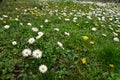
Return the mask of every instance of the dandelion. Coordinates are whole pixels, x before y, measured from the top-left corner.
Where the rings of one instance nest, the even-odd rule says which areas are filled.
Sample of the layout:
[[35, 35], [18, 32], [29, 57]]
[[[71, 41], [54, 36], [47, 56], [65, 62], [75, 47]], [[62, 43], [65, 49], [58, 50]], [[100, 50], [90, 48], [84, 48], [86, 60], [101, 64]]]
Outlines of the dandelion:
[[33, 44], [35, 41], [35, 39], [34, 38], [30, 38], [28, 41], [29, 44]]
[[5, 29], [9, 29], [11, 27], [9, 25], [5, 25], [4, 27]]
[[29, 49], [24, 49], [22, 52], [22, 53], [24, 57], [29, 57], [27, 56], [31, 55], [31, 50]]
[[18, 42], [14, 41], [13, 40], [12, 45], [17, 45], [17, 43]]
[[8, 23], [4, 20], [3, 23], [4, 24]]
[[67, 32], [65, 32], [63, 33], [67, 36], [69, 36], [71, 35]]
[[88, 40], [90, 38], [87, 36], [82, 36], [83, 40]]
[[92, 41], [88, 42], [92, 45], [96, 44]]
[[109, 67], [114, 68], [114, 65], [113, 64], [109, 64]]
[[38, 48], [37, 50], [34, 50], [32, 56], [33, 54], [33, 57], [37, 58], [41, 58], [42, 56], [42, 50], [41, 52]]
[[32, 29], [33, 32], [37, 32], [38, 30], [38, 28], [34, 27]]
[[95, 26], [98, 27], [100, 25], [96, 23]]
[[64, 51], [63, 44], [62, 43], [58, 41], [57, 43]]
[[82, 64], [85, 64], [86, 62], [86, 58], [82, 58], [81, 60]]
[[112, 39], [116, 42], [119, 42], [119, 38], [117, 37], [116, 37]]
[[97, 29], [93, 27], [92, 30], [92, 31], [96, 31]]
[[45, 73], [47, 70], [47, 66], [45, 65], [41, 65], [39, 66], [39, 70], [41, 73]]

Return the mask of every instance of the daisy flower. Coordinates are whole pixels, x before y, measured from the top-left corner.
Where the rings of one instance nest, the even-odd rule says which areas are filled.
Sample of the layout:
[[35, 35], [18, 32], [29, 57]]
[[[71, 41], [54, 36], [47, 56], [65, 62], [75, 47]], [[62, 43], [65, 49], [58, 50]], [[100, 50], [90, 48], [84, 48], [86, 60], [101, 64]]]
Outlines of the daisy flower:
[[12, 45], [17, 45], [17, 43], [18, 42], [14, 41], [13, 40]]
[[64, 49], [63, 46], [63, 44], [62, 43], [58, 41], [57, 44], [63, 49]]
[[4, 28], [7, 29], [11, 27], [9, 25], [5, 25]]
[[96, 31], [97, 29], [93, 27], [92, 30], [92, 31]]
[[33, 32], [37, 32], [38, 30], [38, 28], [34, 27], [32, 29]]
[[59, 28], [54, 28], [55, 31], [59, 31]]
[[116, 37], [112, 39], [116, 42], [119, 42], [119, 38], [117, 37]]
[[47, 66], [45, 65], [41, 65], [39, 66], [39, 70], [41, 73], [45, 73], [47, 70]]
[[35, 39], [34, 38], [30, 38], [28, 41], [29, 44], [33, 44], [35, 41]]
[[50, 21], [47, 19], [46, 18], [44, 22], [47, 23]]
[[37, 50], [34, 50], [32, 56], [33, 54], [33, 57], [37, 58], [41, 58], [42, 56], [42, 51], [38, 50], [40, 49], [35, 49]]
[[29, 49], [24, 49], [22, 52], [22, 53], [24, 57], [29, 57], [27, 56], [31, 55], [31, 50]]
[[33, 25], [31, 23], [27, 23], [28, 27], [29, 26]]
[[71, 35], [67, 32], [65, 32], [63, 33], [67, 36], [69, 36]]

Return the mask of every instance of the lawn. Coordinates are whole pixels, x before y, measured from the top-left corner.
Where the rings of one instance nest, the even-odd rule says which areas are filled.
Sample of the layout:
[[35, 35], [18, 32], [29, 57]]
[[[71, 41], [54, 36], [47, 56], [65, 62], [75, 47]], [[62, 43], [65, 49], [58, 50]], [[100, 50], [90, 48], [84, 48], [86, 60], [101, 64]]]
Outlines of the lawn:
[[40, 1], [24, 0], [12, 1], [8, 0], [8, 3], [0, 3], [0, 80], [74, 80], [120, 80], [120, 10], [119, 5], [114, 4], [112, 5], [102, 5], [90, 4], [78, 3], [71, 1], [60, 0], [59, 2], [53, 1], [54, 2], [44, 1]]

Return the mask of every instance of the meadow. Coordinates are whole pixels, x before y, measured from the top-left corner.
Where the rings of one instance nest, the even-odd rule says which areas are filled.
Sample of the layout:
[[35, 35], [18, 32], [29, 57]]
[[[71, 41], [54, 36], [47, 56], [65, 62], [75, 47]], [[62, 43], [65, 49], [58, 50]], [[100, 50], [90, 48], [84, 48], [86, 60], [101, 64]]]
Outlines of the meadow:
[[13, 1], [9, 0], [5, 3], [0, 3], [0, 80], [74, 80], [120, 80], [120, 10], [119, 5], [113, 4], [100, 5], [92, 4], [77, 3], [73, 1], [60, 0], [59, 2], [53, 1], [41, 1], [23, 0]]

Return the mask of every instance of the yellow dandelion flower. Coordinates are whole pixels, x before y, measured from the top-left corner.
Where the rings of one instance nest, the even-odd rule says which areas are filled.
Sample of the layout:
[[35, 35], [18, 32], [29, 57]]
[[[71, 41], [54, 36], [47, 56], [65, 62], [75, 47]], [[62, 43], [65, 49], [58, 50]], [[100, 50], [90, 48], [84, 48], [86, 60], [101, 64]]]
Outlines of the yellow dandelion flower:
[[82, 64], [85, 64], [86, 62], [86, 58], [82, 58], [81, 60]]
[[82, 36], [83, 40], [88, 40], [90, 38], [87, 36]]
[[15, 16], [18, 18], [19, 18], [19, 15]]
[[114, 68], [114, 65], [113, 64], [109, 64], [110, 67], [113, 68]]
[[4, 20], [3, 23], [4, 24], [8, 23]]
[[88, 42], [92, 45], [96, 44], [92, 41]]
[[95, 26], [98, 27], [100, 25], [96, 23]]

